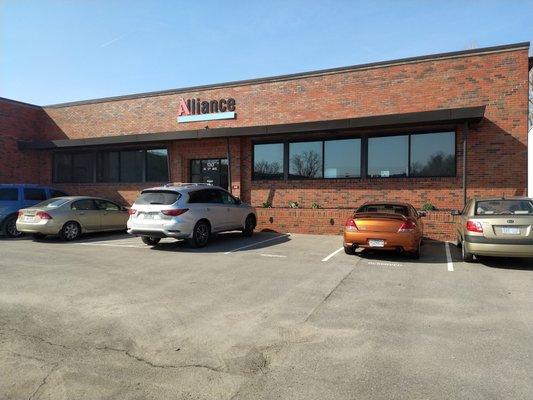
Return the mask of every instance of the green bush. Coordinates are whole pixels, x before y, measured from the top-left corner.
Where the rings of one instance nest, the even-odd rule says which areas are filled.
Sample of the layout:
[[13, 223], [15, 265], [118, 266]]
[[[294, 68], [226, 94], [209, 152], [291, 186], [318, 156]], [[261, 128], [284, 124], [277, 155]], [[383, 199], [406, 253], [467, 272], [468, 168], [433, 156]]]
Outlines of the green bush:
[[321, 209], [322, 207], [319, 203], [315, 202], [314, 201], [311, 205], [311, 208], [314, 209]]
[[263, 208], [272, 208], [272, 203], [267, 201], [265, 202], [263, 202], [262, 205]]
[[438, 209], [431, 203], [426, 203], [422, 206], [421, 210], [424, 211], [434, 211]]
[[289, 208], [300, 208], [300, 206], [298, 202], [296, 201], [292, 201], [290, 202], [289, 203]]

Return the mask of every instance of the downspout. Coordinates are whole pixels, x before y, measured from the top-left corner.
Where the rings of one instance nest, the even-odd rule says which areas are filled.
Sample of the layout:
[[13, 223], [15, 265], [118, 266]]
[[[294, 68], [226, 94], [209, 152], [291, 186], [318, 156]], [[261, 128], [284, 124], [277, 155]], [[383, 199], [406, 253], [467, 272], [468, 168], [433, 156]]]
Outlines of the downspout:
[[463, 169], [462, 173], [463, 189], [463, 207], [466, 206], [467, 198], [467, 140], [469, 132], [469, 129], [468, 122], [464, 122], [463, 139]]
[[228, 169], [228, 190], [231, 194], [232, 192], [232, 188], [231, 169], [231, 163], [230, 144], [230, 140], [228, 136], [227, 141], [227, 149]]

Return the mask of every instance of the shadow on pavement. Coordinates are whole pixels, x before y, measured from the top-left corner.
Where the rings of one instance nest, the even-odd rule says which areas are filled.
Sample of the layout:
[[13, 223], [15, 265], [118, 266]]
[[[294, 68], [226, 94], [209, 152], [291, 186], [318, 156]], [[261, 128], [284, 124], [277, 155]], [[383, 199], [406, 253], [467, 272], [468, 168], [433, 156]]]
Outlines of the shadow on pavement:
[[477, 260], [477, 263], [483, 266], [491, 268], [503, 269], [522, 270], [526, 270], [533, 271], [533, 258], [528, 258], [488, 257], [482, 257]]
[[366, 249], [357, 251], [357, 256], [369, 260], [374, 260], [390, 262], [404, 262], [418, 264], [447, 264], [447, 259], [445, 249], [445, 242], [429, 241], [426, 240], [421, 248], [421, 254], [419, 259], [412, 259], [409, 254], [401, 253], [394, 251], [383, 251]]

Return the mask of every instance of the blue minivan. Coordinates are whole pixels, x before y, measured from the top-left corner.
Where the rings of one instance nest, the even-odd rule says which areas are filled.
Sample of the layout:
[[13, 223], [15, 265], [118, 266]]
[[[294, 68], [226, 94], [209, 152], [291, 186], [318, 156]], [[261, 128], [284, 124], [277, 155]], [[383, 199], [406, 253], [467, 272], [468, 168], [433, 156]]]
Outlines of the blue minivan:
[[10, 237], [17, 237], [23, 234], [16, 229], [16, 223], [19, 209], [30, 207], [47, 199], [55, 197], [68, 196], [63, 191], [45, 186], [29, 184], [0, 184], [0, 234], [4, 234]]

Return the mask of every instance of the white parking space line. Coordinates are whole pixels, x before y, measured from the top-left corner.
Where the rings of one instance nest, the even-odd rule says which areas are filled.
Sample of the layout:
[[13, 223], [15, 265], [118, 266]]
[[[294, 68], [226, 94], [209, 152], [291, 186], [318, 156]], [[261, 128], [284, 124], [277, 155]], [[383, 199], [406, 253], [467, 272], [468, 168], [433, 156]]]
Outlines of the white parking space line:
[[287, 258], [287, 256], [285, 255], [270, 254], [266, 254], [262, 253], [259, 255], [263, 257], [280, 258]]
[[395, 267], [401, 267], [405, 266], [401, 263], [395, 262], [390, 262], [372, 261], [368, 261], [367, 264], [370, 265], [378, 266]]
[[326, 262], [337, 254], [344, 249], [341, 247], [330, 254], [324, 258], [323, 257], [322, 262]]
[[248, 248], [256, 246], [259, 244], [268, 242], [274, 240], [290, 236], [290, 233], [286, 233], [288, 234], [285, 234], [274, 237], [257, 242], [252, 243], [248, 245], [244, 246], [228, 251], [223, 254], [227, 255]]
[[448, 242], [445, 243], [445, 248], [447, 260], [447, 270], [451, 272], [455, 271], [454, 270], [453, 262], [452, 259]]

